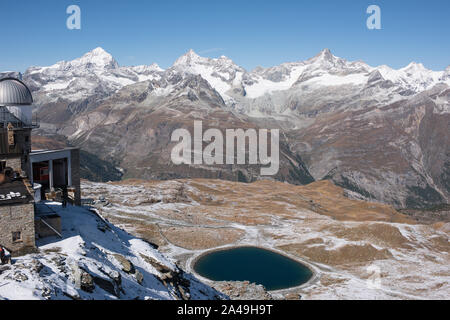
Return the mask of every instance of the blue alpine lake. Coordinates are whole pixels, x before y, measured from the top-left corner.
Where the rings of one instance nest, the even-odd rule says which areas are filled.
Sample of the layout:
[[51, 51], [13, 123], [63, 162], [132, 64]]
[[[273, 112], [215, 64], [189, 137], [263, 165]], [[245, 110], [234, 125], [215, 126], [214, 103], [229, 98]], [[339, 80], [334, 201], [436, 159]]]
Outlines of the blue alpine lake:
[[237, 247], [211, 252], [202, 256], [194, 263], [194, 270], [200, 275], [208, 279], [215, 281], [248, 281], [262, 285], [268, 290], [276, 290], [288, 288], [300, 285], [307, 282], [313, 275], [312, 271], [304, 265], [296, 261], [278, 253], [260, 248], [254, 247]]

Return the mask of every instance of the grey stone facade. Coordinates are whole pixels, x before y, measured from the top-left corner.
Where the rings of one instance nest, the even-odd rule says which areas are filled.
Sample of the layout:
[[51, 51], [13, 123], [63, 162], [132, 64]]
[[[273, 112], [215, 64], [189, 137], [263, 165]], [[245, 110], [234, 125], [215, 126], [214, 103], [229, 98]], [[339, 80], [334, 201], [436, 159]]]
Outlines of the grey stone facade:
[[[27, 186], [22, 185], [21, 195], [27, 194], [27, 199], [25, 202], [19, 201], [16, 203], [0, 204], [0, 245], [7, 248], [14, 255], [21, 255], [35, 250], [35, 221], [34, 204], [32, 192], [29, 185]], [[8, 167], [19, 173], [23, 176], [29, 175], [29, 155], [31, 148], [31, 129], [26, 129], [8, 130], [2, 129], [0, 132], [0, 161], [4, 161], [3, 169]], [[3, 197], [8, 191], [9, 181], [1, 185]], [[29, 184], [26, 180], [22, 183]], [[13, 133], [12, 137], [9, 133]]]
[[18, 255], [33, 251], [35, 248], [35, 233], [34, 210], [34, 202], [22, 204], [13, 204], [5, 206], [0, 206], [0, 244], [12, 252], [13, 255]]
[[4, 167], [10, 167], [15, 171], [16, 171], [20, 172], [22, 167], [22, 159], [21, 157], [17, 157], [1, 158], [0, 156], [0, 161], [4, 161], [6, 162], [6, 166]]

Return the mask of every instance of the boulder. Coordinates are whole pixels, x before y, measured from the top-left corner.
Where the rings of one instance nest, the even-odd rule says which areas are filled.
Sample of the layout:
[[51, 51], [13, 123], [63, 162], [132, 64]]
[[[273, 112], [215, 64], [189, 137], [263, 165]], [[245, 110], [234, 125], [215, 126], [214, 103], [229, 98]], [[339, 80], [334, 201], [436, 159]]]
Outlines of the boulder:
[[172, 270], [168, 267], [162, 264], [158, 261], [155, 259], [151, 257], [149, 257], [143, 254], [140, 254], [140, 255], [145, 261], [151, 265], [159, 272], [164, 274], [165, 273], [170, 273]]
[[11, 269], [12, 268], [8, 265], [0, 265], [0, 275], [4, 272]]
[[21, 272], [17, 270], [17, 272], [16, 270], [13, 276], [13, 279], [18, 282], [23, 282], [28, 280], [28, 276], [24, 273]]
[[142, 284], [142, 283], [144, 279], [143, 274], [139, 271], [136, 269], [135, 271], [135, 275], [134, 273], [137, 282], [139, 283], [137, 284]]
[[31, 270], [37, 273], [41, 273], [40, 272], [44, 267], [44, 266], [39, 260], [35, 259], [33, 259], [31, 265]]
[[184, 300], [190, 300], [191, 296], [190, 295], [189, 288], [185, 288], [181, 286], [178, 286], [178, 290], [180, 294], [180, 297]]
[[86, 271], [82, 271], [81, 273], [80, 282], [80, 288], [85, 291], [92, 293], [95, 287], [94, 284], [94, 280], [92, 276], [88, 273]]
[[108, 274], [108, 276], [117, 284], [115, 285], [121, 286], [121, 282], [122, 282], [121, 276], [119, 272], [114, 270], [111, 270]]
[[127, 273], [132, 274], [134, 273], [135, 269], [132, 263], [127, 259], [123, 256], [119, 254], [113, 254], [114, 258], [120, 263], [123, 271]]
[[93, 279], [94, 283], [99, 287], [105, 291], [117, 297], [119, 297], [119, 293], [120, 291], [117, 284], [116, 284], [114, 280], [101, 277], [97, 276], [94, 276]]

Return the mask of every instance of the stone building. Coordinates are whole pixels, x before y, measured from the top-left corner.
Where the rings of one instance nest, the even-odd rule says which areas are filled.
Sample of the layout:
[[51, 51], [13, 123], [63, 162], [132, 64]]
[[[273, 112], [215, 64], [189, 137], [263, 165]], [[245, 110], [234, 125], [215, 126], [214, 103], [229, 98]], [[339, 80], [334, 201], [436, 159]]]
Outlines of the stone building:
[[[6, 248], [14, 254], [26, 253], [32, 251], [35, 246], [35, 228], [34, 199], [27, 185], [21, 180], [14, 180], [16, 181], [0, 184], [0, 197], [3, 196], [0, 202], [0, 245]], [[14, 192], [14, 196], [10, 195]]]
[[31, 151], [31, 130], [39, 126], [38, 122], [32, 117], [32, 108], [33, 100], [31, 92], [23, 82], [14, 78], [2, 78], [0, 82], [0, 245], [11, 251], [15, 255], [31, 251], [35, 248], [35, 238], [56, 235], [61, 236], [61, 218], [53, 212], [47, 212], [40, 210], [37, 204], [42, 200], [61, 200], [61, 190], [64, 190], [64, 197], [76, 205], [80, 205], [79, 149], [73, 148], [54, 150], [41, 150]]

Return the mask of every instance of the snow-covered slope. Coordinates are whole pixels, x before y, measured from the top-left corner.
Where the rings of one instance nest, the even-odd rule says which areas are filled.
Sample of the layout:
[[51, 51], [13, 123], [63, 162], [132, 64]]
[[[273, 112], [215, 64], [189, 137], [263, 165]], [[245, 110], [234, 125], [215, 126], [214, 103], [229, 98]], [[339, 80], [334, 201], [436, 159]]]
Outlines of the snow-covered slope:
[[132, 236], [84, 208], [68, 206], [65, 210], [57, 203], [47, 203], [50, 208], [62, 216], [63, 239], [53, 238], [39, 240], [39, 252], [13, 259], [13, 265], [0, 266], [0, 299], [137, 299], [213, 299], [224, 298], [224, 296], [196, 279], [190, 274], [185, 273], [147, 242]]

